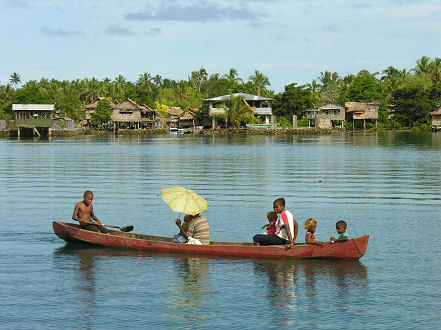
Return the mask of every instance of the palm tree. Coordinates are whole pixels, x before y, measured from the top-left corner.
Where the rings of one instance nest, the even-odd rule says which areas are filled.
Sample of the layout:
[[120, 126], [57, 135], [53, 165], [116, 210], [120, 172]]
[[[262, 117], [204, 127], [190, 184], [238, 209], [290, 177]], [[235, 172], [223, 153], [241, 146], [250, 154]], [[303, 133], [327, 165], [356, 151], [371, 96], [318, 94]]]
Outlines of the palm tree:
[[434, 78], [435, 83], [437, 84], [441, 82], [441, 58], [435, 58], [433, 62], [432, 63], [432, 67]]
[[261, 94], [261, 90], [266, 90], [265, 86], [269, 86], [270, 85], [269, 80], [269, 78], [257, 70], [256, 69], [254, 75], [251, 75], [249, 78], [254, 85], [258, 96], [262, 95]]
[[162, 78], [161, 76], [157, 74], [157, 75], [154, 76], [153, 79], [154, 84], [158, 87], [162, 84]]
[[121, 96], [122, 96], [124, 91], [124, 86], [126, 83], [126, 78], [120, 74], [114, 80], [114, 85], [116, 86], [116, 90], [118, 95], [118, 100], [120, 95]]
[[420, 60], [419, 58], [416, 63], [417, 64], [415, 68], [412, 70], [417, 74], [425, 74], [429, 72], [431, 64], [431, 62], [430, 58], [426, 56], [422, 56]]
[[14, 91], [10, 84], [6, 84], [8, 85], [2, 86], [0, 88], [0, 102], [5, 105], [10, 102], [13, 98]]
[[244, 82], [243, 81], [242, 79], [238, 77], [238, 73], [236, 69], [232, 68], [230, 68], [228, 74], [224, 74], [224, 76], [222, 76], [231, 82], [229, 83], [235, 84]]
[[254, 116], [250, 107], [245, 101], [243, 97], [230, 95], [229, 99], [227, 100], [226, 104], [222, 105], [222, 109], [223, 107], [225, 111], [224, 119], [225, 117], [227, 129], [228, 127], [228, 121], [236, 128], [240, 127], [241, 122], [251, 122], [254, 120]]
[[324, 72], [320, 72], [320, 77], [319, 75], [318, 79], [321, 83], [321, 85], [323, 88], [324, 89], [328, 88], [330, 84], [337, 83], [340, 79], [340, 78], [337, 72], [335, 72], [331, 73], [330, 71], [326, 71]]
[[15, 72], [11, 74], [10, 77], [9, 81], [16, 87], [19, 82], [20, 84], [21, 80], [20, 75], [17, 73]]
[[154, 78], [150, 75], [151, 74], [146, 72], [144, 73], [139, 75], [139, 77], [137, 81], [137, 85], [149, 90], [151, 90], [151, 86], [150, 84], [153, 79]]
[[400, 75], [400, 74], [399, 70], [398, 70], [392, 66], [389, 66], [388, 68], [382, 71], [383, 76], [379, 79], [383, 82], [387, 81], [388, 80], [392, 80]]

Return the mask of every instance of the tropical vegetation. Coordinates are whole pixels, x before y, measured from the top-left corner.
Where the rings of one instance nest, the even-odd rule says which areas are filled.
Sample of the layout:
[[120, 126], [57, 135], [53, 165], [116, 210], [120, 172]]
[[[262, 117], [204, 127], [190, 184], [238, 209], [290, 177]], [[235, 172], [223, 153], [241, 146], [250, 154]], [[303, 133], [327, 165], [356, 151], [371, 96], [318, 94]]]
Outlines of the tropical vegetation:
[[[97, 113], [92, 119], [92, 123], [98, 123], [109, 117], [109, 102], [117, 103], [127, 98], [155, 109], [163, 116], [169, 107], [180, 107], [184, 110], [196, 108], [202, 109], [201, 114], [208, 113], [203, 99], [224, 95], [229, 95], [241, 92], [274, 98], [273, 109], [280, 125], [289, 126], [294, 114], [300, 119], [304, 118], [306, 109], [329, 103], [343, 104], [349, 101], [380, 101], [379, 127], [388, 128], [430, 128], [430, 113], [441, 106], [441, 58], [432, 59], [423, 55], [411, 69], [390, 66], [379, 72], [360, 71], [356, 74], [341, 76], [336, 72], [325, 71], [320, 73], [308, 84], [288, 83], [280, 94], [271, 90], [269, 77], [257, 70], [245, 80], [239, 77], [237, 70], [232, 68], [224, 74], [217, 73], [209, 74], [203, 67], [188, 74], [187, 79], [177, 80], [169, 79], [147, 72], [141, 73], [135, 82], [128, 81], [122, 74], [113, 79], [107, 78], [100, 80], [93, 78], [76, 79], [71, 81], [42, 78], [38, 81], [33, 80], [23, 83], [19, 74], [13, 71], [8, 82], [0, 85], [0, 119], [13, 119], [11, 108], [13, 103], [52, 103], [63, 117], [69, 117], [77, 121], [84, 118], [84, 106], [95, 101], [99, 98], [104, 98], [108, 101], [100, 102]], [[226, 112], [224, 118], [230, 126], [237, 127], [246, 122], [250, 122], [254, 118], [243, 102], [230, 98], [225, 105]]]

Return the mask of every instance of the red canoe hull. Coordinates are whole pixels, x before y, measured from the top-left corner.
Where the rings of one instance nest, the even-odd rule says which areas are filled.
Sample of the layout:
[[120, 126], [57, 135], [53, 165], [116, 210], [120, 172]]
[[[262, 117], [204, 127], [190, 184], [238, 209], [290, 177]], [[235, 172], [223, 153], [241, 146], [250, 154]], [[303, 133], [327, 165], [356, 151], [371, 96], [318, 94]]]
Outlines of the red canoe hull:
[[346, 242], [333, 244], [325, 242], [323, 246], [310, 244], [296, 244], [294, 248], [288, 250], [281, 246], [264, 246], [256, 247], [251, 243], [215, 242], [211, 242], [210, 245], [194, 245], [173, 243], [171, 238], [160, 237], [115, 231], [111, 230], [109, 235], [80, 229], [79, 225], [57, 221], [53, 221], [53, 229], [56, 235], [67, 242], [92, 244], [100, 246], [164, 252], [174, 252], [194, 254], [212, 255], [233, 256], [252, 258], [302, 259], [311, 258], [322, 258], [346, 260], [357, 260], [365, 254], [368, 244], [369, 236], [365, 236], [358, 238], [350, 239]]

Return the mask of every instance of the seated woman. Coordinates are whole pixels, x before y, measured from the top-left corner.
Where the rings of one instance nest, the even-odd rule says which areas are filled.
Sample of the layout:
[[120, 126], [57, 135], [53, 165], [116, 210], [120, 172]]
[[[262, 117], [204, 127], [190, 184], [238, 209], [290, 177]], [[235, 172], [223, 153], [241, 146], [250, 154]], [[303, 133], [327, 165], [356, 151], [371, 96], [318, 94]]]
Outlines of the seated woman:
[[[193, 215], [187, 214], [184, 218], [184, 224], [181, 225], [181, 220], [178, 218], [176, 221], [176, 225], [180, 228], [180, 232], [174, 240], [172, 240], [176, 243], [199, 244], [208, 245], [210, 242], [210, 238], [209, 225], [205, 217], [198, 215], [200, 214]], [[183, 240], [182, 238], [183, 236], [187, 241]], [[179, 234], [181, 237], [177, 237]]]
[[296, 220], [291, 212], [285, 209], [285, 202], [284, 198], [278, 198], [273, 202], [273, 206], [274, 212], [281, 215], [275, 222], [275, 234], [260, 234], [254, 235], [253, 240], [255, 246], [278, 245], [285, 245], [286, 248], [292, 248], [295, 244], [298, 232], [298, 225]]

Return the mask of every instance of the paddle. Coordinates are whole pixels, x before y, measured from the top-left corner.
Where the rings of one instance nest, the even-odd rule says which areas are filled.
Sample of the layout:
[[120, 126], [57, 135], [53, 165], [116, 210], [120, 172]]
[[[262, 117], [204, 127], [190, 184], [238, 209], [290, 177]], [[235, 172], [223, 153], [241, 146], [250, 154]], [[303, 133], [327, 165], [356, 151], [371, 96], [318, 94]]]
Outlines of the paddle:
[[114, 228], [118, 228], [121, 230], [119, 231], [125, 232], [129, 232], [133, 230], [134, 229], [133, 225], [124, 226], [122, 227], [111, 225], [102, 224], [103, 226], [108, 227]]

